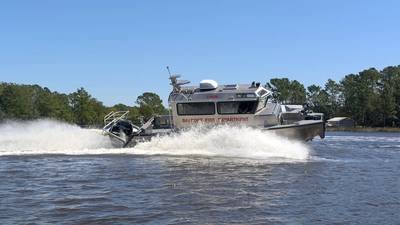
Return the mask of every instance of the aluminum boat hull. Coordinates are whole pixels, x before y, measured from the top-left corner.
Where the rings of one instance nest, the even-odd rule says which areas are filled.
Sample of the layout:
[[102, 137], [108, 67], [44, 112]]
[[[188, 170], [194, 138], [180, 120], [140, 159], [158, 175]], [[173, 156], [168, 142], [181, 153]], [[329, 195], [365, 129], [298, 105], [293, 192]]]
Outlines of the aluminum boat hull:
[[325, 138], [325, 125], [324, 121], [304, 120], [287, 125], [279, 125], [264, 129], [264, 130], [273, 132], [274, 133], [280, 136], [290, 138], [288, 139], [293, 139], [305, 141], [309, 141], [318, 136], [321, 138]]
[[[271, 132], [279, 136], [291, 139], [302, 141], [310, 141], [316, 137], [325, 138], [325, 124], [323, 121], [307, 120], [303, 120], [292, 124], [286, 125], [279, 125], [266, 128], [261, 128], [262, 131], [267, 132]], [[131, 137], [126, 143], [117, 142], [115, 143], [116, 147], [133, 147], [141, 142], [151, 141], [152, 137], [167, 135], [178, 132], [180, 131], [169, 129], [161, 129], [157, 130], [153, 130], [150, 134], [143, 134], [136, 136]]]

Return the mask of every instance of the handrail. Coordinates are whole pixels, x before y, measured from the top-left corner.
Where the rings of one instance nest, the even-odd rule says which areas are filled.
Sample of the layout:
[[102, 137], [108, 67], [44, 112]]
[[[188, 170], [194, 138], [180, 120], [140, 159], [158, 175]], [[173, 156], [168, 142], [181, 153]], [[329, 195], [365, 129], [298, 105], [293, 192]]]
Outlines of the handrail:
[[107, 114], [104, 118], [104, 123], [106, 124], [109, 122], [107, 121], [115, 120], [113, 119], [117, 118], [121, 119], [126, 118], [126, 117], [129, 112], [130, 111], [115, 111], [117, 112], [112, 111], [111, 112]]
[[115, 111], [117, 112], [112, 111], [104, 117], [104, 123], [105, 125], [102, 130], [107, 132], [110, 126], [119, 121], [119, 120], [126, 119], [127, 115], [128, 115], [129, 111]]

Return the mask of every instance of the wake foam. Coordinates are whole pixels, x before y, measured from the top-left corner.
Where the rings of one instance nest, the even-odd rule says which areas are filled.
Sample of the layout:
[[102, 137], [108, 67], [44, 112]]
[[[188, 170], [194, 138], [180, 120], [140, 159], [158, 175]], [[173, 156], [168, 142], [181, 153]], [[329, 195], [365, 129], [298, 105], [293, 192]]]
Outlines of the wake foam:
[[273, 133], [269, 133], [246, 127], [239, 127], [222, 126], [210, 129], [199, 127], [180, 133], [167, 136], [153, 138], [151, 142], [146, 142], [138, 144], [133, 150], [136, 154], [155, 154], [178, 155], [197, 155], [216, 156], [246, 158], [259, 159], [282, 158], [301, 160], [305, 160], [309, 158], [310, 150], [306, 145], [301, 142], [289, 140], [275, 135]]
[[0, 155], [40, 154], [77, 154], [84, 153], [91, 149], [106, 148], [111, 147], [110, 139], [100, 134], [100, 132], [88, 129], [83, 129], [77, 126], [48, 119], [42, 119], [44, 120], [26, 121], [22, 122], [10, 121], [0, 125]]
[[74, 125], [47, 119], [27, 122], [8, 122], [0, 125], [0, 155], [52, 154], [80, 155], [95, 154], [127, 154], [150, 155], [165, 155], [184, 156], [197, 155], [211, 157], [217, 156], [224, 157], [233, 157], [265, 160], [266, 159], [283, 158], [293, 160], [306, 160], [310, 158], [310, 149], [303, 143], [276, 136], [277, 135], [246, 127], [238, 127], [222, 126], [209, 129], [202, 127], [197, 127], [184, 132], [153, 138], [151, 142], [140, 143], [135, 148], [116, 149], [111, 147], [111, 142], [109, 138], [102, 135], [99, 130], [84, 129]]

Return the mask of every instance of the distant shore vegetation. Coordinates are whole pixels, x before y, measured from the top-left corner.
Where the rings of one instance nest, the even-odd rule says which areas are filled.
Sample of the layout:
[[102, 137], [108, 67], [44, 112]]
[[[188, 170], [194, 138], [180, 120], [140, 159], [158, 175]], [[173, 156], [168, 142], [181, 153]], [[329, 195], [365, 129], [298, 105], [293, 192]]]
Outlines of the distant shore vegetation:
[[400, 132], [400, 127], [327, 127], [327, 131], [334, 132]]
[[79, 88], [75, 92], [68, 94], [54, 92], [45, 87], [45, 88], [35, 85], [22, 85], [10, 83], [0, 83], [0, 121], [9, 120], [31, 120], [43, 118], [50, 118], [76, 124], [85, 127], [97, 127], [103, 125], [103, 119], [105, 115], [112, 111], [130, 111], [128, 119], [132, 120], [135, 124], [140, 124], [142, 120], [148, 120], [152, 115], [159, 114], [167, 114], [168, 110], [163, 106], [161, 98], [157, 94], [148, 92], [144, 93], [137, 98], [134, 106], [129, 106], [122, 104], [117, 104], [111, 107], [107, 107], [100, 101], [93, 97], [83, 88]]
[[323, 87], [316, 85], [311, 85], [306, 88], [296, 80], [292, 81], [286, 78], [279, 78], [271, 79], [270, 83], [276, 87], [278, 91], [277, 96], [282, 103], [297, 104], [306, 103], [312, 111], [324, 113], [327, 119], [335, 117], [349, 117], [355, 120], [357, 126], [362, 127], [400, 127], [400, 65], [398, 66], [389, 66], [380, 71], [374, 68], [370, 68], [362, 71], [356, 74], [348, 74], [338, 82], [329, 79]]
[[[280, 102], [288, 104], [307, 104], [312, 111], [324, 113], [326, 118], [339, 117], [350, 117], [356, 121], [357, 126], [368, 127], [400, 127], [400, 65], [387, 67], [380, 71], [374, 68], [367, 69], [355, 74], [349, 74], [339, 81], [329, 79], [324, 86], [314, 85], [306, 87], [298, 81], [285, 78], [274, 78], [269, 81], [277, 90], [276, 96]], [[11, 120], [30, 120], [42, 118], [51, 118], [77, 124], [81, 126], [101, 126], [105, 115], [112, 111], [130, 111], [129, 119], [138, 124], [143, 120], [149, 119], [153, 114], [167, 114], [169, 110], [165, 108], [160, 97], [155, 93], [147, 92], [137, 97], [136, 101], [132, 101], [132, 105], [117, 104], [110, 107], [106, 106], [100, 101], [90, 95], [83, 87], [70, 94], [59, 93], [38, 85], [25, 85], [1, 82], [0, 87], [0, 121]]]

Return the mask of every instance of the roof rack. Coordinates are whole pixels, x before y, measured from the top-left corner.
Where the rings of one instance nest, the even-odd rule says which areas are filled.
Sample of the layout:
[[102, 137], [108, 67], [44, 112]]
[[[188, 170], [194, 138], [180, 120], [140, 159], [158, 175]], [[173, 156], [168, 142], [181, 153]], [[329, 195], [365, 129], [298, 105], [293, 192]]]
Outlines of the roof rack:
[[238, 89], [238, 84], [227, 84], [229, 85], [224, 85], [223, 90], [234, 90]]

